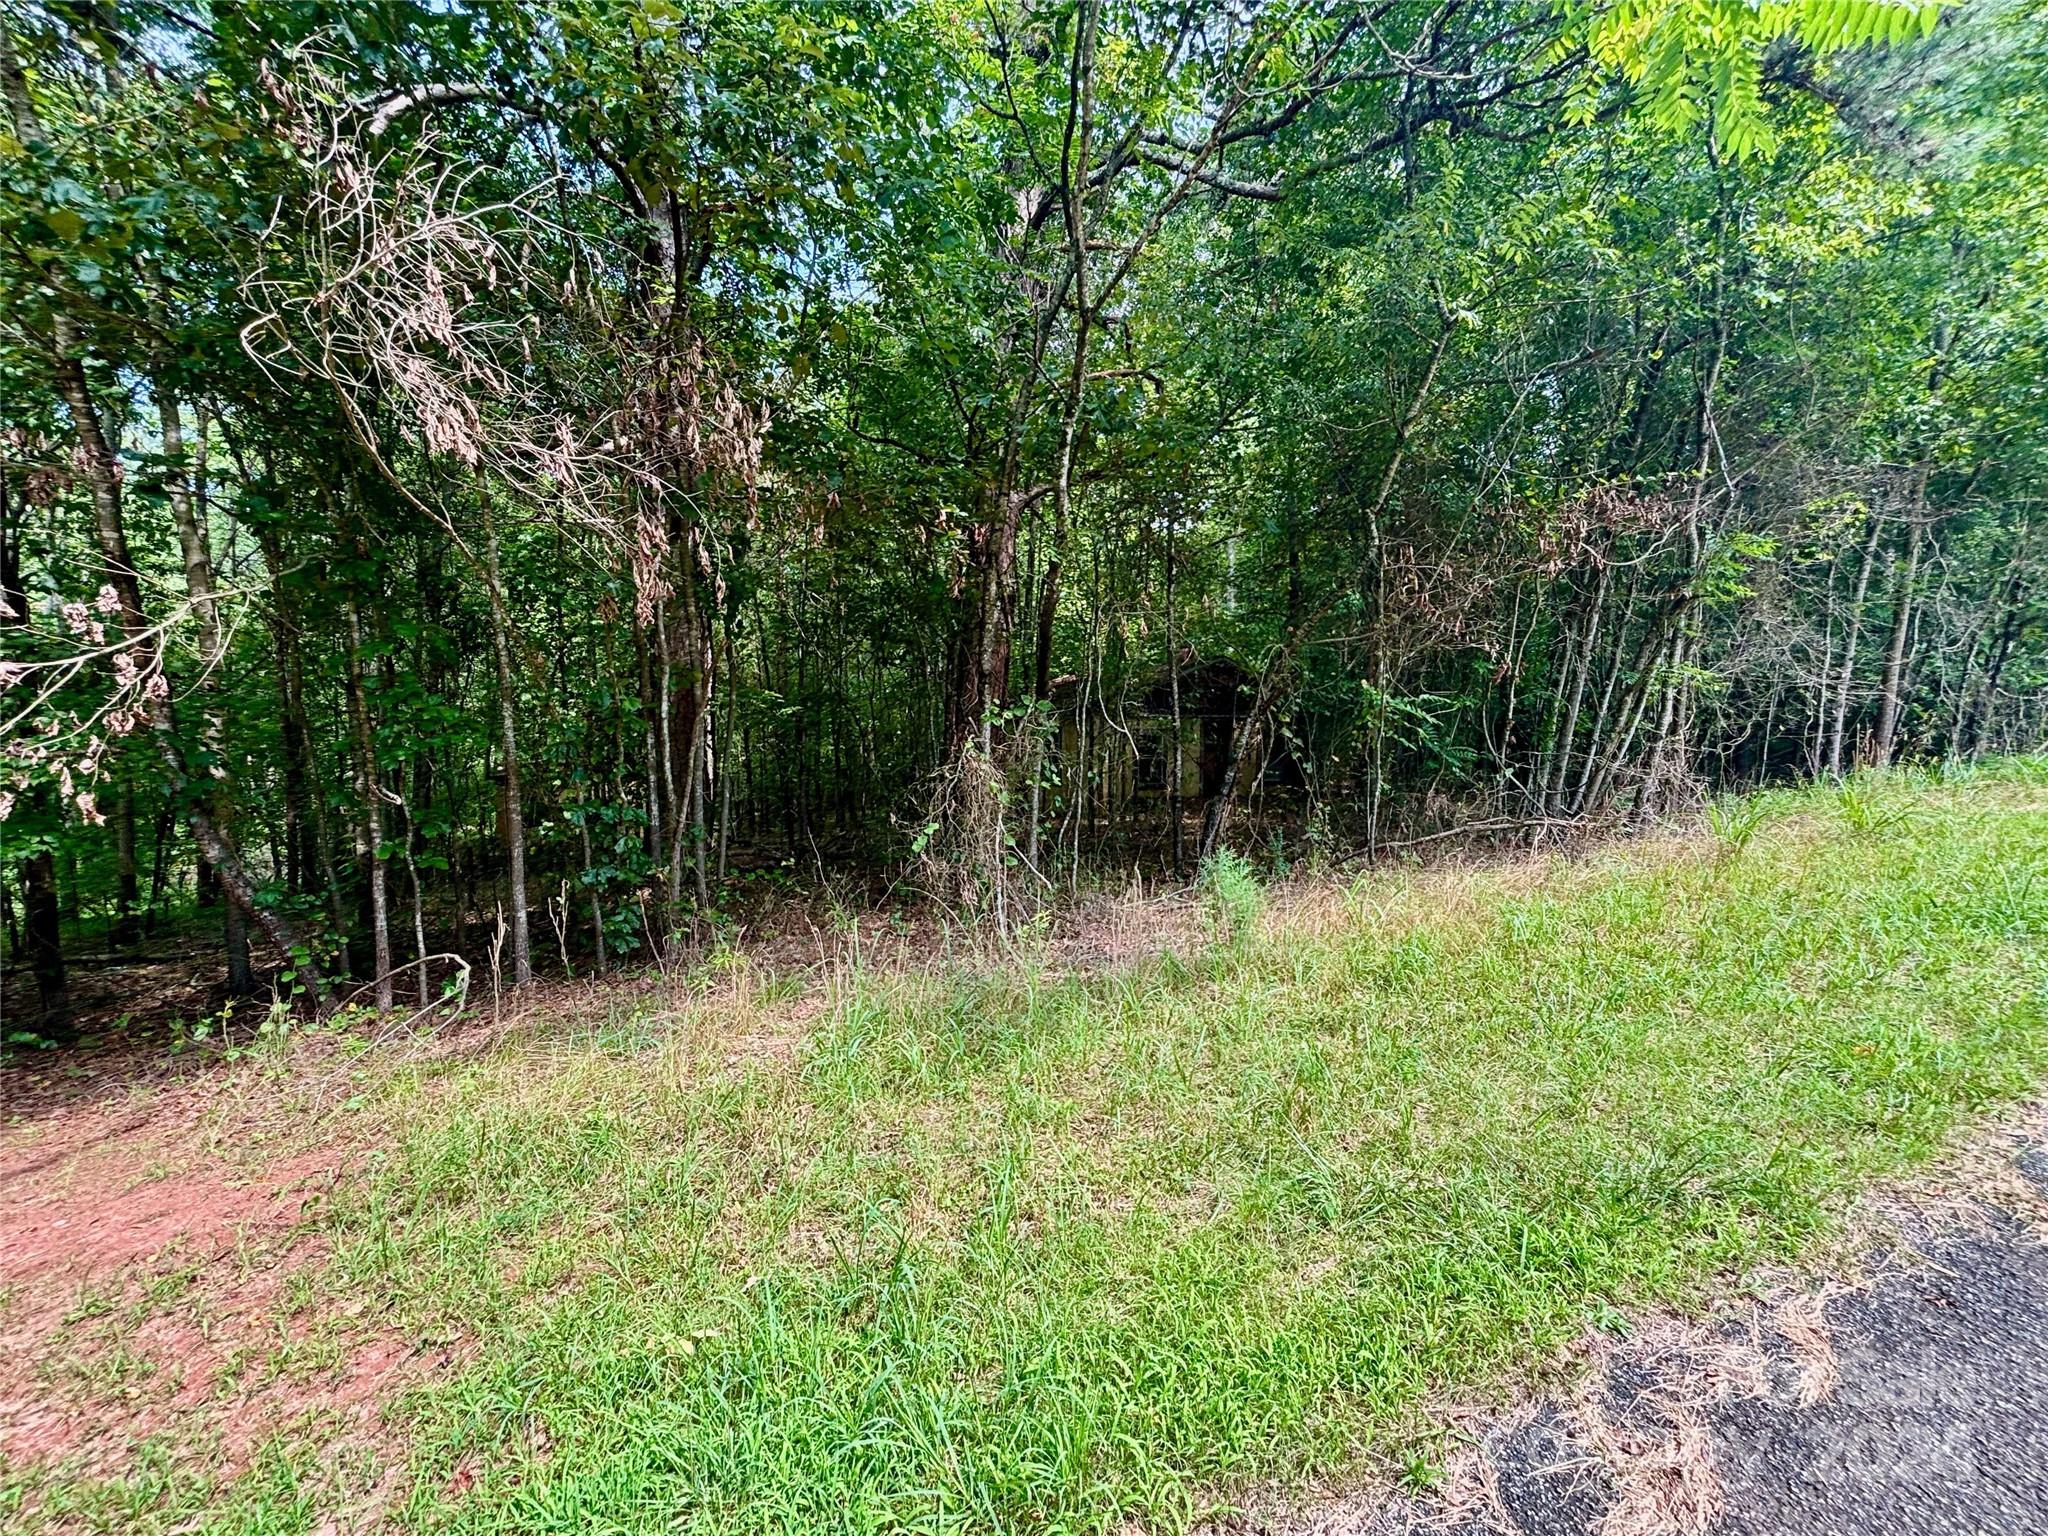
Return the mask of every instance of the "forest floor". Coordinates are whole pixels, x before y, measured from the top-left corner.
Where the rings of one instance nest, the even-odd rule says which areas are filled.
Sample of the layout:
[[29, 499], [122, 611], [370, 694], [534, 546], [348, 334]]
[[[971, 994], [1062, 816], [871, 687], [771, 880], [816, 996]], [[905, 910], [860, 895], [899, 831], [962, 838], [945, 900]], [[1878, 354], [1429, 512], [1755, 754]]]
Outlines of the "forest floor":
[[542, 987], [499, 1015], [397, 1034], [357, 1022], [151, 1073], [38, 1058], [8, 1068], [0, 1152], [0, 1525], [47, 1531], [617, 1530], [1368, 1529], [1384, 1521], [1481, 1522], [1560, 1419], [1605, 1503], [1545, 1486], [1589, 1527], [1685, 1532], [1738, 1513], [1745, 1459], [1730, 1414], [1851, 1412], [1860, 1401], [1858, 1306], [1832, 1289], [1905, 1239], [1946, 1262], [1917, 1226], [1992, 1189], [1982, 1136], [2048, 1075], [2048, 768], [2020, 762], [1942, 781], [1898, 777], [1760, 799], [1758, 822], [1557, 856], [1258, 888], [1241, 880], [993, 954], [845, 940], [830, 963], [784, 967], [732, 950], [686, 976]]

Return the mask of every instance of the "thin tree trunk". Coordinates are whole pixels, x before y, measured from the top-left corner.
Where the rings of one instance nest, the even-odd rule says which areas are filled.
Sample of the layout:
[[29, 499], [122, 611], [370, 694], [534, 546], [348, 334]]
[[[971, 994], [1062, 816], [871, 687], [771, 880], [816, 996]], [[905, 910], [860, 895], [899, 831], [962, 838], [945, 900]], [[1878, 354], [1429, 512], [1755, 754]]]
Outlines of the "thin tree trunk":
[[[711, 629], [696, 586], [693, 570], [684, 570], [683, 619], [692, 650], [688, 678], [691, 712], [686, 764], [688, 774], [690, 854], [697, 914], [701, 916], [711, 909], [706, 865], [709, 855], [709, 800], [713, 789], [710, 726], [713, 693]], [[687, 547], [694, 551], [697, 537], [692, 529]]]
[[[1035, 641], [1033, 698], [1042, 706], [1049, 698], [1053, 635], [1059, 599], [1063, 551], [1071, 512], [1074, 465], [1094, 317], [1089, 282], [1086, 191], [1082, 184], [1092, 160], [1095, 119], [1094, 73], [1101, 0], [1084, 0], [1078, 12], [1070, 76], [1069, 110], [1061, 157], [1061, 197], [1074, 281], [1075, 337], [1061, 421], [1061, 439], [1056, 473], [1053, 528], [1039, 596]], [[1034, 718], [1027, 865], [1037, 874], [1044, 773], [1044, 720]], [[1174, 828], [1177, 866], [1179, 832]]]
[[1864, 606], [1884, 520], [1881, 515], [1873, 514], [1871, 527], [1865, 543], [1846, 625], [1843, 653], [1839, 668], [1828, 740], [1827, 764], [1829, 773], [1837, 778], [1843, 774], [1845, 759], [1844, 744], [1855, 660]]
[[503, 590], [496, 525], [489, 496], [481, 497], [486, 535], [486, 571], [498, 699], [499, 724], [504, 776], [505, 810], [502, 824], [508, 867], [509, 902], [514, 986], [525, 986], [532, 978], [526, 873], [526, 853], [516, 715], [516, 680], [510, 636], [510, 622]]
[[665, 848], [663, 819], [665, 775], [662, 770], [662, 712], [655, 690], [651, 652], [657, 643], [656, 629], [652, 624], [640, 624], [636, 618], [633, 628], [636, 677], [642, 714], [647, 825], [646, 847], [650, 860], [660, 858]]
[[722, 659], [716, 671], [723, 682], [719, 691], [714, 760], [719, 800], [716, 876], [721, 888], [726, 878], [734, 778], [738, 769], [733, 756], [738, 742], [733, 729], [732, 717], [737, 696], [735, 689], [735, 654], [732, 613], [729, 607], [722, 621]]
[[[225, 661], [225, 633], [220, 622], [213, 565], [204, 514], [206, 421], [201, 413], [198, 456], [187, 479], [181, 400], [160, 380], [155, 387], [167, 470], [166, 488], [181, 551], [186, 587], [196, 621], [201, 674], [202, 742], [207, 758], [209, 811], [223, 838], [233, 843], [234, 808], [225, 761], [225, 738], [220, 704], [221, 670]], [[230, 899], [223, 914], [229, 996], [244, 999], [254, 992], [249, 951], [247, 916], [240, 903]]]
[[597, 970], [601, 975], [607, 968], [606, 944], [602, 903], [597, 881], [593, 878], [594, 864], [589, 826], [590, 802], [586, 799], [581, 815], [577, 817], [584, 883], [590, 899], [592, 927]]
[[1605, 764], [1595, 792], [1594, 804], [1604, 803], [1614, 775], [1620, 765], [1628, 761], [1642, 723], [1648, 712], [1649, 681], [1664, 665], [1663, 658], [1667, 653], [1676, 654], [1679, 641], [1671, 635], [1667, 624], [1662, 629], [1665, 637], [1645, 662], [1641, 677], [1626, 704], [1622, 718], [1622, 728], [1614, 749]]
[[[1914, 608], [1914, 593], [1926, 522], [1917, 512], [1909, 521], [1907, 541], [1882, 677], [1881, 704], [1872, 756], [1880, 766], [1892, 762], [1902, 705], [1902, 684], [1906, 669], [1908, 631]], [[1916, 502], [1924, 499], [1926, 471], [1923, 465]]]
[[[1656, 735], [1651, 745], [1645, 788], [1636, 809], [1639, 814], [1654, 815], [1664, 809], [1671, 794], [1691, 777], [1689, 746], [1691, 687], [1684, 669], [1694, 651], [1706, 546], [1701, 520], [1715, 439], [1714, 402], [1727, 351], [1730, 331], [1725, 302], [1726, 266], [1717, 266], [1714, 287], [1714, 345], [1696, 395], [1694, 460], [1691, 466], [1692, 492], [1684, 522], [1687, 558], [1684, 582], [1671, 613], [1672, 662]], [[1717, 212], [1714, 235], [1718, 244], [1724, 220]]]
[[129, 948], [138, 941], [140, 925], [140, 903], [136, 824], [136, 798], [133, 784], [124, 778], [119, 790], [112, 819], [116, 860], [116, 885], [114, 917], [109, 932], [109, 946], [117, 950]]
[[[24, 900], [24, 942], [37, 988], [40, 1010], [37, 1032], [53, 1042], [66, 1043], [75, 1038], [70, 1009], [67, 974], [62, 947], [60, 910], [53, 853], [45, 847], [21, 862], [19, 868]], [[44, 809], [54, 811], [53, 798], [43, 791]]]
[[1620, 609], [1621, 619], [1613, 627], [1614, 643], [1594, 720], [1588, 732], [1586, 749], [1570, 804], [1570, 814], [1576, 817], [1582, 814], [1590, 802], [1591, 791], [1603, 759], [1604, 749], [1609, 739], [1608, 728], [1619, 689], [1627, 643], [1630, 616], [1636, 604], [1640, 583], [1639, 575], [1632, 572]]
[[423, 1010], [431, 1001], [429, 968], [425, 929], [423, 890], [416, 853], [417, 821], [411, 797], [418, 793], [418, 777], [415, 773], [413, 781], [405, 786], [407, 793], [396, 797], [404, 822], [404, 834], [401, 844], [404, 853], [410, 889], [412, 922], [415, 947], [417, 1000]]
[[1602, 558], [1582, 640], [1576, 656], [1572, 682], [1544, 800], [1545, 813], [1554, 813], [1561, 805], [1585, 693], [1598, 643], [1606, 598], [1611, 579], [1611, 566]]
[[306, 708], [303, 656], [298, 642], [299, 624], [282, 587], [282, 560], [273, 558], [274, 618], [278, 631], [276, 643], [282, 660], [283, 710], [290, 727], [285, 732], [286, 747], [296, 746], [305, 809], [310, 825], [301, 827], [305, 846], [299, 856], [302, 872], [309, 864], [318, 868], [335, 939], [346, 939], [348, 926], [334, 832], [320, 778], [319, 763]]
[[167, 801], [159, 811], [154, 830], [151, 876], [143, 917], [143, 934], [145, 938], [153, 936], [164, 895], [168, 869], [168, 848], [174, 820], [174, 807]]
[[700, 914], [709, 913], [711, 905], [708, 886], [707, 863], [709, 849], [708, 826], [708, 805], [711, 789], [710, 733], [708, 711], [700, 706], [692, 735], [691, 779], [693, 804], [691, 825], [693, 878], [697, 910]]
[[[69, 317], [59, 310], [52, 319], [55, 342], [54, 371], [80, 440], [81, 462], [92, 494], [95, 533], [100, 555], [119, 602], [123, 628], [140, 673], [160, 675], [160, 649], [143, 610], [139, 577], [129, 558], [124, 528], [120, 466], [104, 433], [86, 378], [80, 341]], [[257, 923], [281, 954], [304, 967], [317, 992], [319, 979], [313, 957], [302, 952], [289, 923], [275, 907], [258, 907], [253, 888], [231, 839], [217, 826], [199, 796], [190, 799], [187, 819], [200, 853], [213, 867], [228, 898]], [[187, 793], [190, 777], [179, 745], [174, 704], [168, 686], [145, 689], [142, 704], [166, 768], [167, 791], [173, 798]]]
[[1782, 673], [1775, 673], [1773, 679], [1773, 687], [1768, 703], [1758, 751], [1758, 765], [1754, 777], [1754, 786], [1760, 788], [1767, 782], [1771, 756], [1771, 748], [1784, 690], [1784, 681]]
[[[39, 1007], [38, 1033], [53, 1042], [68, 1043], [73, 1035], [53, 852], [45, 845], [21, 861], [18, 867], [24, 907], [20, 942], [27, 955], [37, 988]], [[0, 463], [0, 629], [28, 625], [28, 602], [21, 572], [13, 506], [4, 463]], [[40, 815], [54, 819], [58, 812], [54, 797], [46, 785], [31, 791], [31, 802]], [[132, 870], [132, 793], [123, 789], [129, 815], [129, 863]], [[0, 64], [12, 65], [11, 55]]]
[[2025, 602], [2023, 534], [2020, 554], [2016, 554], [2011, 575], [2003, 590], [1996, 636], [1988, 655], [1984, 675], [1977, 687], [1962, 733], [1961, 750], [1963, 755], [1973, 757], [1982, 752], [2004, 669], [2020, 632]]
[[723, 761], [717, 770], [719, 800], [716, 877], [722, 888], [727, 875], [729, 839], [732, 816], [733, 785], [738, 766], [734, 762], [734, 743], [729, 739], [730, 723], [724, 718], [726, 711], [722, 710], [717, 743]]
[[357, 761], [357, 786], [361, 809], [359, 847], [364, 863], [369, 898], [376, 1005], [380, 1012], [389, 1012], [393, 1005], [392, 948], [390, 938], [382, 808], [383, 795], [376, 764], [374, 743], [361, 660], [362, 628], [356, 604], [351, 598], [344, 603], [348, 697]]
[[1589, 757], [1589, 783], [1582, 791], [1574, 810], [1605, 807], [1615, 777], [1631, 749], [1646, 708], [1649, 690], [1669, 641], [1675, 612], [1670, 602], [1662, 602], [1648, 619], [1636, 654], [1633, 680], [1622, 698], [1620, 711], [1615, 717], [1616, 730], [1605, 753], [1600, 756], [1596, 766]]
[[1184, 773], [1184, 725], [1180, 659], [1176, 631], [1176, 526], [1179, 510], [1177, 505], [1169, 515], [1166, 533], [1165, 564], [1165, 633], [1170, 699], [1172, 754], [1169, 766], [1168, 800], [1171, 868], [1176, 876], [1183, 874], [1185, 865], [1183, 777]]
[[283, 757], [283, 823], [284, 869], [287, 888], [293, 895], [303, 895], [311, 888], [312, 875], [309, 779], [304, 721], [293, 697], [296, 666], [282, 586], [282, 560], [274, 535], [266, 532], [259, 537], [271, 586], [270, 620]]
[[683, 829], [686, 812], [687, 781], [680, 795], [676, 784], [674, 706], [674, 672], [673, 640], [665, 603], [656, 608], [655, 632], [660, 658], [659, 689], [659, 745], [665, 818], [669, 831], [669, 844], [659, 851], [667, 866], [666, 920], [669, 931], [664, 937], [665, 944], [673, 938], [681, 905]]

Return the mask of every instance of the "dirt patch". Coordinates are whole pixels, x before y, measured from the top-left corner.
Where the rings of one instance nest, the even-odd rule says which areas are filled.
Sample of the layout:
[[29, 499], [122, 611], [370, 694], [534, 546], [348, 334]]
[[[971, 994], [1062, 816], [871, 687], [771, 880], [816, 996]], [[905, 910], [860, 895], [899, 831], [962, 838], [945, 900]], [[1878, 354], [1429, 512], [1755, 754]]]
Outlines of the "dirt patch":
[[0, 1456], [13, 1465], [53, 1461], [79, 1473], [119, 1474], [138, 1442], [159, 1435], [209, 1476], [231, 1477], [269, 1436], [312, 1415], [327, 1418], [340, 1436], [369, 1429], [393, 1394], [437, 1361], [359, 1314], [313, 1302], [311, 1285], [298, 1283], [326, 1253], [318, 1213], [352, 1158], [347, 1146], [261, 1155], [241, 1138], [263, 1135], [261, 1126], [224, 1125], [211, 1111], [234, 1086], [231, 1073], [116, 1098], [84, 1098], [52, 1107], [0, 1142]]
[[92, 1175], [63, 1180], [69, 1187], [26, 1189], [0, 1172], [0, 1283], [52, 1289], [67, 1276], [83, 1280], [97, 1272], [153, 1258], [176, 1244], [190, 1262], [208, 1262], [230, 1251], [245, 1232], [291, 1226], [310, 1197], [330, 1189], [338, 1170], [332, 1153], [322, 1152], [293, 1158], [265, 1170], [261, 1177], [238, 1177], [222, 1166], [156, 1174], [164, 1159], [156, 1155], [144, 1167], [123, 1166], [121, 1138], [97, 1148]]

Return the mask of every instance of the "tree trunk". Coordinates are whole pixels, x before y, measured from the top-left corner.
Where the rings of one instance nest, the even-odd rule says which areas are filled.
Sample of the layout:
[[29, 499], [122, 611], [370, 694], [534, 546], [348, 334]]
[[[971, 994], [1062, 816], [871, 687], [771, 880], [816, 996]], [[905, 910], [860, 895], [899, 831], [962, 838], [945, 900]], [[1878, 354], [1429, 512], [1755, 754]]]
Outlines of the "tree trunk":
[[[122, 625], [140, 673], [160, 675], [160, 650], [143, 610], [139, 577], [128, 556], [123, 518], [120, 466], [104, 434], [86, 378], [78, 337], [68, 317], [60, 311], [53, 317], [56, 345], [53, 367], [80, 441], [82, 467], [91, 488], [98, 550], [120, 605]], [[301, 951], [290, 926], [276, 908], [258, 907], [253, 886], [229, 837], [216, 825], [200, 797], [193, 796], [186, 817], [201, 855], [213, 866], [229, 899], [251, 917], [286, 959], [303, 965], [317, 991], [318, 973], [312, 956]], [[165, 765], [168, 791], [174, 798], [188, 792], [189, 777], [178, 738], [173, 699], [167, 686], [144, 690], [143, 707]]]
[[644, 741], [645, 806], [647, 818], [646, 849], [650, 861], [660, 858], [665, 848], [663, 819], [665, 778], [662, 769], [663, 757], [661, 749], [662, 713], [655, 689], [652, 653], [658, 641], [653, 624], [641, 624], [636, 617], [632, 632]]
[[1827, 757], [1829, 774], [1839, 778], [1844, 770], [1845, 754], [1844, 745], [1856, 654], [1864, 606], [1884, 520], [1881, 515], [1873, 514], [1871, 526], [1864, 548], [1849, 612], [1831, 719]]
[[496, 525], [487, 496], [483, 500], [486, 540], [486, 570], [498, 698], [499, 726], [504, 764], [505, 812], [502, 823], [507, 860], [514, 986], [525, 986], [532, 978], [526, 879], [526, 855], [516, 718], [516, 676], [510, 636], [510, 622], [503, 592]]
[[[1924, 517], [1916, 514], [1909, 521], [1906, 549], [1900, 573], [1892, 626], [1884, 663], [1880, 709], [1872, 756], [1878, 765], [1887, 765], [1892, 761], [1902, 705], [1902, 685], [1906, 667], [1908, 632], [1914, 605], [1914, 592], [1925, 529]], [[1924, 497], [1926, 469], [1922, 468], [1918, 500]]]
[[[1636, 653], [1632, 681], [1620, 698], [1620, 709], [1613, 717], [1616, 726], [1604, 754], [1589, 749], [1587, 778], [1574, 805], [1574, 814], [1607, 806], [1616, 775], [1631, 749], [1646, 706], [1648, 692], [1669, 639], [1676, 610], [1667, 599], [1648, 618]], [[1603, 700], [1602, 719], [1608, 718], [1607, 701]], [[1596, 730], [1595, 748], [1600, 739]]]
[[[734, 743], [730, 736], [731, 728], [727, 704], [722, 702], [717, 740], [722, 760], [718, 768], [719, 813], [718, 817], [716, 877], [722, 888], [727, 875], [728, 848], [732, 814], [733, 785], [738, 766], [734, 760]], [[732, 695], [728, 692], [723, 697], [728, 702]]]
[[[607, 969], [607, 953], [602, 902], [598, 884], [594, 877], [594, 864], [589, 825], [591, 802], [586, 798], [580, 814], [576, 819], [579, 833], [584, 884], [590, 900], [591, 917], [596, 969], [601, 974]], [[564, 922], [568, 919], [565, 911]]]
[[[425, 927], [423, 890], [415, 845], [418, 841], [417, 820], [414, 807], [408, 797], [400, 797], [400, 807], [405, 819], [402, 846], [404, 852], [410, 889], [413, 935], [415, 948], [417, 1000], [420, 1008], [426, 1009], [431, 1002], [430, 973]], [[418, 794], [418, 781], [417, 776], [406, 787], [410, 795]]]
[[[181, 401], [161, 381], [154, 388], [161, 419], [167, 493], [180, 546], [187, 591], [194, 612], [202, 671], [199, 689], [202, 699], [207, 807], [223, 839], [233, 844], [234, 807], [225, 764], [224, 732], [220, 709], [220, 672], [225, 660], [225, 639], [219, 616], [215, 579], [204, 515], [205, 453], [205, 420], [200, 418], [200, 452], [188, 483]], [[247, 915], [241, 904], [230, 898], [223, 914], [229, 996], [243, 999], [253, 994]]]
[[[28, 955], [38, 994], [40, 1035], [63, 1044], [73, 1039], [67, 975], [63, 954], [54, 855], [44, 846], [23, 859], [18, 867], [24, 906], [21, 942]], [[28, 624], [28, 602], [21, 573], [13, 507], [4, 464], [0, 464], [0, 628], [15, 628]], [[53, 820], [58, 811], [49, 788], [40, 786], [32, 792], [36, 809]], [[130, 834], [130, 865], [132, 869], [132, 797], [128, 797]]]
[[140, 898], [136, 827], [136, 798], [133, 784], [124, 780], [120, 787], [112, 819], [115, 845], [116, 885], [114, 918], [109, 931], [110, 949], [127, 949], [138, 941], [140, 929]]
[[977, 742], [984, 754], [992, 749], [994, 717], [1006, 701], [1016, 602], [1016, 552], [1022, 500], [1004, 482], [983, 492], [983, 501], [994, 510], [978, 520], [970, 538], [967, 617], [955, 650], [954, 678], [949, 696], [946, 757], [949, 764], [958, 763], [961, 753]]
[[4, 458], [0, 456], [0, 628], [27, 624], [28, 602], [21, 568], [19, 538], [15, 525], [15, 511]]
[[1630, 617], [1636, 605], [1640, 586], [1640, 572], [1632, 570], [1619, 608], [1620, 620], [1612, 626], [1614, 639], [1597, 708], [1588, 732], [1584, 756], [1569, 804], [1570, 815], [1582, 815], [1590, 802], [1591, 791], [1602, 761], [1605, 746], [1609, 739], [1609, 726], [1618, 692], [1626, 652]]
[[685, 527], [681, 544], [684, 554], [678, 585], [681, 639], [688, 644], [683, 685], [688, 724], [683, 743], [684, 804], [687, 814], [679, 817], [675, 831], [675, 878], [671, 894], [679, 903], [681, 867], [688, 864], [692, 875], [696, 918], [710, 910], [708, 878], [710, 796], [713, 785], [710, 730], [714, 685], [713, 633], [696, 580], [700, 550], [695, 527]]
[[1586, 689], [1599, 639], [1606, 597], [1611, 581], [1611, 567], [1603, 556], [1586, 621], [1583, 637], [1575, 658], [1572, 681], [1544, 799], [1545, 814], [1553, 814], [1561, 807]]
[[2023, 532], [2009, 578], [2003, 587], [1995, 636], [1987, 657], [1985, 672], [1974, 693], [1967, 717], [1961, 731], [1960, 753], [1973, 758], [1982, 752], [2003, 672], [2019, 634], [2025, 610], [2025, 536]]
[[[1731, 335], [1725, 302], [1726, 268], [1717, 267], [1714, 288], [1714, 344], [1696, 394], [1691, 496], [1684, 522], [1687, 563], [1680, 592], [1675, 600], [1670, 622], [1673, 635], [1671, 677], [1667, 684], [1656, 734], [1651, 746], [1643, 796], [1635, 809], [1638, 815], [1656, 815], [1665, 809], [1680, 786], [1690, 783], [1691, 685], [1683, 670], [1694, 652], [1707, 545], [1700, 521], [1715, 441], [1714, 402]], [[1717, 242], [1723, 220], [1718, 213], [1715, 224]]]
[[655, 608], [654, 632], [660, 660], [658, 680], [659, 696], [658, 737], [664, 818], [669, 834], [668, 844], [656, 848], [656, 858], [664, 861], [667, 872], [664, 947], [672, 941], [681, 904], [682, 857], [687, 781], [679, 792], [677, 782], [676, 728], [674, 719], [675, 673], [672, 630], [665, 601]]
[[40, 1010], [38, 1034], [57, 1043], [67, 1043], [76, 1037], [71, 1019], [66, 968], [62, 950], [60, 914], [53, 852], [46, 848], [32, 854], [19, 865], [24, 898], [24, 940], [38, 992]]
[[280, 580], [276, 561], [270, 561], [273, 601], [270, 614], [281, 742], [283, 750], [283, 865], [287, 891], [297, 897], [311, 890], [313, 877], [305, 730], [292, 696], [293, 660], [277, 586]]
[[154, 830], [151, 875], [148, 894], [144, 909], [143, 932], [145, 939], [154, 934], [166, 887], [169, 845], [175, 809], [167, 800], [159, 812]]
[[1176, 605], [1176, 527], [1179, 509], [1176, 505], [1168, 515], [1165, 543], [1165, 646], [1168, 670], [1172, 748], [1167, 789], [1171, 869], [1176, 876], [1185, 873], [1183, 778], [1184, 770], [1184, 726], [1180, 660], [1175, 629]]
[[316, 869], [323, 887], [334, 938], [345, 939], [348, 927], [334, 839], [325, 797], [320, 790], [319, 760], [306, 710], [303, 658], [300, 651], [298, 619], [284, 585], [285, 566], [282, 547], [274, 531], [258, 535], [271, 585], [271, 622], [277, 659], [281, 733], [286, 755], [285, 780], [288, 823], [295, 823], [300, 846], [289, 856], [298, 869], [299, 891], [309, 889]]
[[346, 668], [349, 708], [357, 762], [357, 785], [361, 816], [358, 838], [367, 884], [371, 930], [373, 981], [378, 1011], [389, 1012], [393, 1005], [392, 951], [389, 928], [388, 891], [384, 856], [383, 800], [361, 659], [362, 628], [357, 608], [352, 598], [343, 604], [346, 629]]

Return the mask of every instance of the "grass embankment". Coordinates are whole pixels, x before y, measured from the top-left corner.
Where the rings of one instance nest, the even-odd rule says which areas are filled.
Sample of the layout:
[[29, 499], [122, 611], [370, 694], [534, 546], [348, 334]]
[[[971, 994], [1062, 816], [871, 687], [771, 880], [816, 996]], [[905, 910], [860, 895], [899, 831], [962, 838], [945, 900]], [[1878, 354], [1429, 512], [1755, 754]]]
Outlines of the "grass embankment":
[[[792, 1005], [760, 1001], [741, 1023], [704, 1010], [657, 1030], [628, 1020], [382, 1081], [363, 1112], [390, 1117], [394, 1144], [324, 1217], [333, 1255], [301, 1307], [354, 1298], [415, 1337], [468, 1339], [467, 1364], [397, 1405], [409, 1475], [382, 1517], [410, 1527], [467, 1531], [1104, 1531], [1129, 1518], [1174, 1527], [1255, 1481], [1409, 1456], [1429, 1405], [1515, 1379], [1616, 1309], [1696, 1298], [1713, 1277], [1797, 1252], [1868, 1182], [1922, 1160], [1965, 1115], [2031, 1090], [2048, 1068], [2048, 772], [2024, 763], [1939, 783], [1899, 779], [1764, 798], [1754, 839], [1736, 816], [1715, 836], [1494, 871], [1375, 876], [1252, 914], [1256, 891], [1220, 891], [1248, 931], [1109, 976], [1058, 976], [1020, 964], [973, 974], [849, 974], [782, 1049], [733, 1051], [729, 1038]], [[157, 1510], [204, 1505], [228, 1528], [317, 1527], [340, 1477], [302, 1428], [232, 1487], [174, 1486]], [[62, 1502], [148, 1504], [142, 1485], [44, 1490]]]

